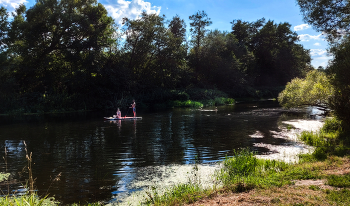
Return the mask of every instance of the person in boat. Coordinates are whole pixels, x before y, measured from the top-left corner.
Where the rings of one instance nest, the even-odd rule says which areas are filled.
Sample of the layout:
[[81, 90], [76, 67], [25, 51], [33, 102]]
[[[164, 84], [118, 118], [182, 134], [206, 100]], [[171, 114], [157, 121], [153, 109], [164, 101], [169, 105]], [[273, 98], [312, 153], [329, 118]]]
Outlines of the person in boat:
[[116, 114], [116, 118], [121, 119], [121, 112], [119, 108], [118, 107]]
[[133, 104], [131, 104], [131, 107], [133, 110], [134, 117], [136, 117], [136, 104], [135, 100], [133, 100]]

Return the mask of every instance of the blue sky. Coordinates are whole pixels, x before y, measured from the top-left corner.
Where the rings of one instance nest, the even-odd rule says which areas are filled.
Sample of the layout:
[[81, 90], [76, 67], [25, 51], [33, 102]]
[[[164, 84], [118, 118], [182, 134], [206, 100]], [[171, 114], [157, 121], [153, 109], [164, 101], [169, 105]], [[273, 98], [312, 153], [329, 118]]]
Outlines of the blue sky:
[[[105, 6], [110, 15], [114, 18], [116, 22], [120, 22], [123, 17], [133, 18], [137, 18], [142, 11], [149, 13], [155, 13], [165, 15], [168, 20], [177, 14], [189, 24], [189, 16], [203, 10], [206, 12], [213, 23], [208, 29], [217, 29], [223, 31], [231, 31], [231, 21], [239, 19], [250, 22], [255, 21], [263, 17], [267, 20], [272, 20], [276, 23], [280, 23], [287, 22], [291, 24], [291, 29], [297, 32], [301, 41], [299, 43], [303, 45], [305, 49], [310, 49], [312, 58], [312, 64], [316, 69], [319, 65], [325, 67], [331, 57], [328, 57], [326, 49], [328, 45], [324, 39], [320, 32], [316, 32], [313, 28], [305, 23], [300, 12], [295, 0], [97, 0]], [[29, 8], [34, 5], [35, 0], [0, 0], [0, 6], [4, 6], [9, 11], [13, 11], [19, 4], [24, 3]]]

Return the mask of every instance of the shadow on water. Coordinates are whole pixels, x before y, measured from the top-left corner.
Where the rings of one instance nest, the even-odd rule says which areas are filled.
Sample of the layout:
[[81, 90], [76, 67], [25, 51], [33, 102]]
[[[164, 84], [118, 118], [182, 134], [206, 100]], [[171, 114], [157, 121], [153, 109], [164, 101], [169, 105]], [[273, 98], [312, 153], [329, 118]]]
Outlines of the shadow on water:
[[[90, 112], [74, 114], [40, 115], [6, 117], [0, 116], [0, 148], [3, 153], [6, 146], [8, 152], [7, 156], [8, 170], [14, 178], [22, 182], [17, 185], [17, 189], [26, 179], [26, 173], [20, 173], [26, 164], [23, 140], [27, 143], [29, 151], [33, 153], [34, 166], [33, 173], [39, 194], [50, 194], [63, 203], [119, 200], [123, 196], [133, 191], [137, 191], [147, 186], [143, 184], [139, 185], [134, 181], [142, 178], [144, 173], [158, 174], [153, 170], [174, 165], [190, 165], [194, 163], [196, 158], [198, 163], [210, 165], [231, 155], [233, 150], [248, 146], [260, 154], [274, 153], [267, 147], [261, 147], [260, 144], [279, 145], [295, 144], [286, 138], [275, 138], [273, 131], [281, 131], [282, 122], [293, 119], [309, 119], [310, 110], [305, 109], [290, 111], [281, 109], [275, 101], [244, 103], [218, 107], [218, 111], [213, 108], [206, 108], [202, 110], [189, 108], [182, 108], [152, 112], [137, 111], [142, 116], [141, 120], [104, 121], [102, 117], [114, 115], [114, 111], [99, 113]], [[0, 162], [1, 171], [5, 171], [5, 162]], [[62, 174], [59, 181], [52, 181], [58, 174]], [[122, 111], [123, 117], [128, 111]]]

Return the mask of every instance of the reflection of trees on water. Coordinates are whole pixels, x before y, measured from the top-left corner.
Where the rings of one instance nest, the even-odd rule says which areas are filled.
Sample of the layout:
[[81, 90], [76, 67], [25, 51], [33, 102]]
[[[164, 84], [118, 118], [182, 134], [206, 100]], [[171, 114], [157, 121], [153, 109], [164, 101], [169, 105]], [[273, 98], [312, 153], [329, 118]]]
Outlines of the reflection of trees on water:
[[[119, 168], [123, 167], [118, 159], [122, 159], [122, 152], [119, 147], [109, 147], [118, 143], [123, 140], [113, 139], [115, 131], [93, 124], [74, 124], [70, 123], [50, 123], [43, 125], [32, 125], [29, 127], [15, 128], [6, 130], [7, 135], [2, 133], [1, 137], [9, 138], [13, 137], [13, 139], [5, 141], [1, 148], [7, 147], [9, 152], [8, 163], [11, 167], [11, 171], [16, 172], [21, 171], [23, 166], [26, 164], [23, 140], [25, 140], [28, 146], [28, 151], [32, 152], [35, 165], [33, 165], [33, 175], [36, 180], [36, 186], [39, 190], [39, 194], [45, 193], [49, 187], [48, 193], [54, 194], [57, 199], [64, 199], [69, 202], [77, 201], [96, 201], [110, 198], [113, 187], [118, 180], [114, 173]], [[61, 180], [57, 182], [51, 182], [53, 178], [62, 172]]]

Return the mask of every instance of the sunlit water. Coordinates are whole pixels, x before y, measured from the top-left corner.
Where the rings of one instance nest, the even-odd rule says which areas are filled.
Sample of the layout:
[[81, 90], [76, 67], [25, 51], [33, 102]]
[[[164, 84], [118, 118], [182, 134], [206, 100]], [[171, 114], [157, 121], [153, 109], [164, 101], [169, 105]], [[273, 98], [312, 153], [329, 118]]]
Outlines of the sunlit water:
[[[28, 146], [27, 150], [33, 153], [33, 175], [36, 179], [35, 185], [38, 190], [39, 194], [49, 194], [64, 203], [101, 201], [111, 204], [125, 205], [136, 204], [148, 197], [146, 191], [153, 191], [164, 192], [167, 188], [180, 183], [186, 183], [195, 181], [205, 187], [212, 187], [218, 184], [212, 176], [219, 167], [217, 163], [233, 153], [233, 149], [248, 147], [257, 152], [259, 158], [267, 158], [293, 162], [297, 162], [297, 154], [309, 152], [313, 149], [304, 145], [296, 139], [296, 134], [303, 130], [311, 130], [315, 131], [322, 125], [322, 121], [315, 119], [317, 111], [313, 109], [283, 110], [274, 102], [256, 102], [252, 103], [218, 107], [218, 112], [215, 108], [195, 109], [176, 109], [154, 112], [138, 112], [143, 120], [129, 121], [103, 121], [103, 116], [111, 116], [113, 112], [99, 113], [88, 113], [80, 115], [63, 115], [4, 117], [0, 117], [0, 144], [3, 155], [6, 146], [7, 171], [20, 183], [11, 186], [11, 192], [21, 188], [27, 178], [27, 173], [23, 169], [26, 165], [24, 140]], [[1, 171], [6, 171], [6, 165], [1, 161]], [[127, 111], [122, 111], [122, 115], [129, 115]], [[287, 124], [292, 125], [292, 129], [287, 129]], [[7, 188], [1, 188], [5, 193]]]

